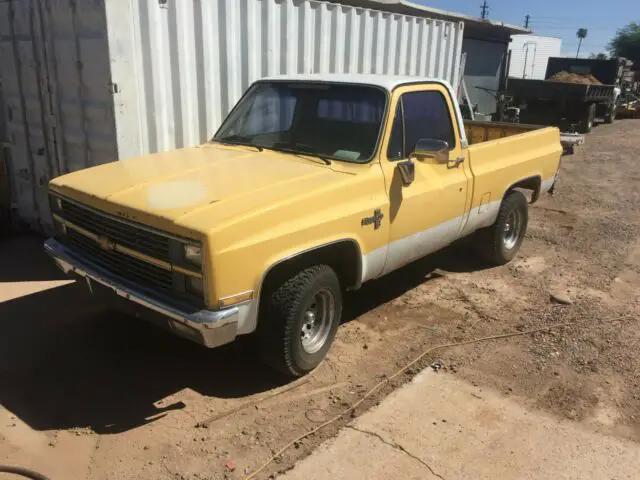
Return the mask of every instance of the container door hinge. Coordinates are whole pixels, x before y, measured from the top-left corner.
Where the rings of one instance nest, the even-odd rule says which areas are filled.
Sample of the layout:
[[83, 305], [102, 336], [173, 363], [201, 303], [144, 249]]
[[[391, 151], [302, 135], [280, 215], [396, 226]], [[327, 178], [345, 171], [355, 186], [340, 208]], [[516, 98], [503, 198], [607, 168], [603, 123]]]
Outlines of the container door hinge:
[[110, 82], [109, 85], [110, 92], [113, 94], [115, 94], [119, 93], [119, 89], [118, 84], [114, 82]]

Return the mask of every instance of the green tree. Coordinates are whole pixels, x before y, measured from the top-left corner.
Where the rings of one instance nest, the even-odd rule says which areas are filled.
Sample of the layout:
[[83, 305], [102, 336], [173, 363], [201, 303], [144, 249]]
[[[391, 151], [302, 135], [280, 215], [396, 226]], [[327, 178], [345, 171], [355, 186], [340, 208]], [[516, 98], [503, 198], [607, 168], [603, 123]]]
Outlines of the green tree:
[[592, 59], [602, 60], [606, 60], [608, 59], [608, 55], [605, 53], [598, 53], [596, 54], [592, 53], [589, 58]]
[[588, 30], [585, 28], [581, 28], [577, 30], [576, 35], [579, 40], [579, 43], [577, 51], [576, 58], [580, 57], [579, 56], [581, 46], [583, 39], [587, 37]]
[[612, 56], [619, 57], [623, 57], [631, 60], [634, 62], [636, 69], [640, 64], [640, 23], [636, 22], [633, 22], [623, 28], [618, 30], [616, 34], [609, 44], [608, 48]]

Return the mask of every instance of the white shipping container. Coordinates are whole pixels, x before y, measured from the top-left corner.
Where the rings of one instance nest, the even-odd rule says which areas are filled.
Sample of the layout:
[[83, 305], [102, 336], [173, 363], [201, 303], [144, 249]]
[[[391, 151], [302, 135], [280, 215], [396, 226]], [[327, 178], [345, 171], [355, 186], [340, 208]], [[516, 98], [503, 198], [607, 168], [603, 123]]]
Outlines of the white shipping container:
[[512, 35], [509, 48], [510, 52], [509, 77], [544, 80], [545, 76], [549, 57], [557, 57], [561, 55], [561, 38], [531, 35]]
[[438, 77], [457, 84], [464, 24], [304, 0], [0, 0], [0, 74], [4, 96], [9, 143], [8, 158], [14, 212], [34, 228], [47, 231], [51, 224], [46, 187], [49, 179], [64, 173], [128, 157], [198, 144], [210, 138], [239, 97], [252, 81], [268, 75], [296, 73], [372, 73]]

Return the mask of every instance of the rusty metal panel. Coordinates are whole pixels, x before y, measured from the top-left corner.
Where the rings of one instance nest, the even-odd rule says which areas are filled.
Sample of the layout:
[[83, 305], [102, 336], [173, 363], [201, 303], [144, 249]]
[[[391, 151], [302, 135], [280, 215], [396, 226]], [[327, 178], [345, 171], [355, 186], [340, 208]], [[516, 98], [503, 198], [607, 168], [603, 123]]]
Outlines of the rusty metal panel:
[[9, 165], [12, 207], [19, 217], [36, 229], [47, 231], [51, 225], [47, 194], [47, 182], [57, 175], [118, 159], [111, 92], [109, 88], [110, 62], [106, 27], [104, 0], [0, 0], [0, 63], [5, 106], [1, 113], [6, 123], [6, 157]]

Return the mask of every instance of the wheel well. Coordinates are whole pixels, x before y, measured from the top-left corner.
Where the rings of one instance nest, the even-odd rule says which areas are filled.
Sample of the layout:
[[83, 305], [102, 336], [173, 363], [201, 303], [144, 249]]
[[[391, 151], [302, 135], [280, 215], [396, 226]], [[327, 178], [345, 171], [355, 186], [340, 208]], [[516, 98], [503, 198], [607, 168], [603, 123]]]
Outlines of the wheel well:
[[510, 187], [507, 191], [507, 193], [512, 190], [517, 189], [523, 189], [532, 191], [531, 203], [535, 203], [538, 199], [540, 194], [541, 186], [542, 181], [540, 176], [534, 176], [521, 180]]
[[345, 240], [333, 243], [309, 250], [277, 263], [269, 269], [262, 283], [260, 290], [261, 300], [263, 292], [271, 290], [298, 272], [311, 266], [324, 264], [332, 268], [336, 273], [343, 288], [358, 288], [360, 285], [362, 265], [362, 257], [359, 245], [353, 240]]

